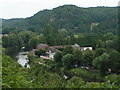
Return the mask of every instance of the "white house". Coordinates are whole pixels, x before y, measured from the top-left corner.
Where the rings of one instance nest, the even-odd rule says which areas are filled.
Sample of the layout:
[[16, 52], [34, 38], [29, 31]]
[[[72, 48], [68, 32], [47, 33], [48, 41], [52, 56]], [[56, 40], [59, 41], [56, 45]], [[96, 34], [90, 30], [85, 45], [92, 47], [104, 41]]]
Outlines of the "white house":
[[86, 49], [92, 50], [92, 47], [81, 47], [80, 50], [83, 51], [88, 50]]

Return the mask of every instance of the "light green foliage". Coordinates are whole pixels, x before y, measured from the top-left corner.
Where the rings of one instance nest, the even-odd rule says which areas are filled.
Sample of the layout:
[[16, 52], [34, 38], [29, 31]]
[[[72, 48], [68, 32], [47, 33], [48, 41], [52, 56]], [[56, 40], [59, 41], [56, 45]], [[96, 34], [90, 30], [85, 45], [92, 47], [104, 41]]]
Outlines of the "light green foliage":
[[63, 82], [61, 77], [57, 74], [53, 73], [49, 73], [48, 71], [48, 67], [47, 67], [44, 65], [42, 65], [37, 63], [33, 65], [33, 66], [29, 71], [29, 76], [30, 76], [33, 83], [34, 84], [36, 85], [35, 88], [57, 88], [62, 87]]
[[110, 88], [108, 89], [113, 88], [117, 88], [117, 86], [110, 84], [101, 83], [97, 82], [93, 82], [89, 83], [86, 83], [84, 87], [85, 88], [108, 88], [106, 89]]
[[85, 83], [82, 79], [82, 78], [75, 76], [71, 78], [72, 79], [67, 80], [65, 88], [83, 88], [83, 87]]
[[105, 76], [105, 81], [107, 84], [111, 84], [116, 85], [120, 87], [120, 75], [107, 75], [109, 76]]
[[32, 83], [28, 80], [28, 75], [27, 77], [28, 72], [27, 74], [27, 69], [24, 69], [20, 68], [20, 66], [14, 61], [12, 61], [12, 60], [9, 56], [3, 55], [2, 60], [2, 87], [5, 88], [19, 88], [23, 87], [24, 88], [28, 88], [32, 87]]

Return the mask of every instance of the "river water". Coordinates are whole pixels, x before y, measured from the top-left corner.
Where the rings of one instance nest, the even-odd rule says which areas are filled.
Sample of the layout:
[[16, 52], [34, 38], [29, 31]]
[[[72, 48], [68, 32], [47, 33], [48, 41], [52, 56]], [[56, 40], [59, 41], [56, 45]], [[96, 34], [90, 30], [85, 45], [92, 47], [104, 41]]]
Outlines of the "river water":
[[23, 67], [25, 67], [26, 64], [28, 69], [29, 67], [30, 69], [30, 67], [28, 63], [29, 59], [28, 61], [27, 53], [30, 53], [28, 52], [18, 52], [20, 53], [16, 56], [18, 60], [17, 62]]

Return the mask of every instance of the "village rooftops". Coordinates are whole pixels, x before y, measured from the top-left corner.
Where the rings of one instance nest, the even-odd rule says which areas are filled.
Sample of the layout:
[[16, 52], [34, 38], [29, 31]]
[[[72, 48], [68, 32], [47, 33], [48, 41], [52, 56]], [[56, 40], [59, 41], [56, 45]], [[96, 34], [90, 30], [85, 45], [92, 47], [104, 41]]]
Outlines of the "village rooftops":
[[48, 53], [50, 50], [50, 53], [55, 53], [59, 51], [57, 49], [53, 47], [49, 47], [47, 50]]
[[42, 49], [48, 47], [50, 47], [46, 44], [39, 44], [37, 47], [37, 49]]
[[72, 45], [72, 47], [80, 49], [79, 48], [81, 47], [77, 44], [73, 44], [75, 45]]
[[64, 48], [64, 46], [48, 46], [51, 48]]
[[[60, 48], [65, 48], [67, 46], [49, 46], [46, 44], [39, 44], [37, 47], [37, 49], [43, 49], [47, 47], [48, 48], [51, 50], [54, 50]], [[73, 44], [75, 45], [70, 45], [74, 48], [76, 48], [82, 51], [89, 49], [92, 50], [92, 47], [81, 47], [77, 44]]]

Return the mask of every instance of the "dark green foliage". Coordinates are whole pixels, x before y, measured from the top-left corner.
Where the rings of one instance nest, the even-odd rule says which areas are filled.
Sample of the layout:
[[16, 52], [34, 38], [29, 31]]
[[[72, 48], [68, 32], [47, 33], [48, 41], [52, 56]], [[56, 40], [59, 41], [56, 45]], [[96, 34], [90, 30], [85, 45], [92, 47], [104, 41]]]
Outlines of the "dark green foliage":
[[45, 55], [46, 54], [46, 50], [44, 49], [40, 49], [35, 51], [35, 56], [36, 54], [39, 58], [41, 55]]
[[46, 42], [47, 44], [52, 46], [53, 45], [55, 44], [55, 40], [53, 36], [49, 35], [46, 37]]
[[57, 52], [54, 56], [54, 60], [59, 63], [61, 63], [62, 58], [63, 56], [62, 52], [58, 51], [60, 52]]
[[67, 82], [65, 87], [68, 88], [82, 88], [85, 84], [85, 83], [82, 79], [82, 78], [75, 76], [73, 77], [67, 81]]
[[[4, 48], [6, 48], [2, 51], [9, 55], [16, 54], [20, 51], [22, 47], [26, 48], [21, 50], [28, 50], [35, 49], [39, 43], [45, 43], [51, 46], [66, 46], [65, 48], [59, 49], [62, 52], [57, 52], [54, 57], [54, 60], [51, 60], [39, 58], [40, 55], [45, 55], [46, 50], [42, 49], [36, 51], [35, 54], [38, 56], [33, 56], [32, 54], [28, 54], [30, 68], [28, 69], [23, 68], [9, 57], [3, 54], [3, 68], [2, 66], [3, 72], [3, 82], [2, 86], [5, 88], [44, 88], [65, 88], [63, 87], [70, 88], [114, 88], [118, 87], [120, 82], [119, 75], [112, 75], [105, 77], [105, 82], [102, 83], [98, 82], [97, 83], [93, 82], [84, 82], [87, 81], [102, 81], [103, 77], [111, 73], [120, 74], [120, 53], [116, 50], [120, 51], [119, 44], [120, 38], [117, 34], [117, 20], [118, 22], [117, 13], [117, 7], [104, 7], [86, 8], [82, 8], [72, 5], [65, 5], [59, 7], [52, 10], [44, 10], [39, 12], [33, 16], [28, 18], [22, 19], [17, 19], [3, 20], [3, 25], [2, 29], [4, 34], [8, 34], [8, 36], [2, 36], [2, 43]], [[81, 51], [72, 47], [75, 43], [79, 44], [81, 48], [82, 47], [92, 47], [92, 50]], [[79, 68], [85, 65], [91, 68], [87, 70]], [[65, 73], [68, 77], [66, 80], [62, 78]], [[81, 80], [84, 79], [85, 81]], [[76, 70], [75, 68], [76, 65]], [[110, 71], [107, 70], [112, 70]]]
[[68, 47], [67, 45], [63, 51], [63, 55], [69, 54], [73, 54], [73, 47], [70, 45], [68, 45]]
[[91, 68], [93, 60], [95, 56], [95, 52], [92, 50], [88, 50], [90, 49], [86, 50], [83, 52], [83, 62], [86, 66], [90, 66]]
[[45, 39], [43, 35], [37, 35], [37, 36], [30, 38], [29, 42], [28, 43], [31, 49], [35, 49], [39, 43], [45, 43]]
[[78, 76], [82, 78], [83, 80], [88, 81], [93, 81], [91, 82], [98, 81], [104, 81], [102, 79], [104, 78], [101, 78], [99, 70], [89, 70], [83, 69], [79, 67], [79, 68], [72, 69], [68, 71], [69, 75], [71, 75], [71, 77], [74, 76]]
[[104, 53], [108, 51], [104, 48], [97, 48], [95, 52], [95, 56], [97, 57], [102, 55]]
[[[66, 5], [62, 6], [55, 8], [51, 10], [44, 10], [37, 13], [33, 16], [28, 18], [22, 19], [17, 19], [3, 20], [3, 33], [7, 33], [12, 30], [17, 29], [19, 31], [20, 31], [19, 28], [22, 30], [27, 29], [34, 32], [42, 33], [45, 31], [43, 31], [46, 24], [54, 24], [58, 29], [62, 29], [64, 28], [70, 31], [70, 32], [81, 33], [91, 33], [89, 32], [98, 33], [104, 33], [102, 34], [109, 32], [116, 34], [117, 32], [118, 8], [116, 7], [101, 7], [87, 8], [83, 8], [72, 5]], [[94, 23], [98, 23], [98, 25], [94, 25]], [[91, 25], [93, 25], [92, 29], [91, 31]], [[55, 31], [57, 31], [56, 29]], [[10, 27], [11, 26], [13, 27]], [[49, 26], [48, 27], [49, 29]]]
[[119, 72], [120, 68], [120, 53], [117, 51], [112, 51], [109, 55], [109, 60], [110, 68], [112, 72]]
[[6, 53], [9, 55], [14, 56], [12, 55], [17, 54], [18, 51], [20, 51], [23, 43], [22, 39], [16, 31], [11, 32], [8, 36], [3, 36], [2, 39], [3, 43], [2, 44], [4, 48], [7, 48]]
[[23, 42], [23, 46], [25, 46], [25, 50], [29, 50], [30, 48], [29, 40], [33, 37], [36, 36], [36, 33], [26, 30], [21, 32], [20, 31], [19, 36], [22, 38]]
[[63, 62], [63, 66], [66, 68], [64, 69], [69, 69], [73, 68], [73, 65], [74, 59], [72, 54], [68, 54], [64, 56], [63, 56], [62, 60]]
[[97, 57], [93, 60], [93, 64], [95, 68], [96, 66], [100, 71], [101, 75], [103, 76], [107, 75], [107, 74], [109, 67], [109, 62], [110, 64], [109, 59], [109, 55], [105, 53], [101, 55], [102, 56]]
[[82, 53], [80, 50], [76, 49], [75, 48], [73, 52], [74, 58], [74, 63], [72, 64], [76, 65], [81, 66], [83, 61], [81, 60], [83, 60]]

